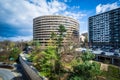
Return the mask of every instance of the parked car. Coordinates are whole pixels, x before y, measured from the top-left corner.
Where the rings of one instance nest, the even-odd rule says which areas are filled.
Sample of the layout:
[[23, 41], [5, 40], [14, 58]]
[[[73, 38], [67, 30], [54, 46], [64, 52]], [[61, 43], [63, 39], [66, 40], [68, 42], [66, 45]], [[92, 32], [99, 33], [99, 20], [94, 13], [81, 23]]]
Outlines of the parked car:
[[114, 49], [112, 48], [108, 50], [111, 52], [114, 52]]
[[97, 48], [92, 48], [92, 50], [97, 50]]
[[115, 52], [114, 51], [114, 56], [119, 56], [119, 53]]
[[85, 50], [80, 51], [83, 53], [84, 53], [87, 51]]
[[101, 52], [101, 55], [105, 55], [105, 52]]

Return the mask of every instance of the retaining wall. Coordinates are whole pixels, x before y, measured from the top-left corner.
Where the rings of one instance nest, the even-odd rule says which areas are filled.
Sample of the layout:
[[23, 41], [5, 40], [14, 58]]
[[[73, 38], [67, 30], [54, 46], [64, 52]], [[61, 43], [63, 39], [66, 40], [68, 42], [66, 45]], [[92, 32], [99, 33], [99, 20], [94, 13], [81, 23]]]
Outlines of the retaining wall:
[[28, 63], [25, 58], [24, 59], [23, 54], [20, 54], [19, 61], [21, 64], [23, 68], [28, 75], [31, 79], [32, 80], [46, 80], [38, 75], [38, 71], [30, 64], [29, 65], [29, 61]]

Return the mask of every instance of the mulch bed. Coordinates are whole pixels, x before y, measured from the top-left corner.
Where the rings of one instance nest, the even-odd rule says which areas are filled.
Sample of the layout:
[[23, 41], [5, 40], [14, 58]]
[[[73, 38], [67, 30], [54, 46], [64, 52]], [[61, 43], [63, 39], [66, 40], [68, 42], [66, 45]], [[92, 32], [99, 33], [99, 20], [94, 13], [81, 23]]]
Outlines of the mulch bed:
[[13, 67], [9, 65], [0, 65], [0, 68], [12, 69], [13, 69]]

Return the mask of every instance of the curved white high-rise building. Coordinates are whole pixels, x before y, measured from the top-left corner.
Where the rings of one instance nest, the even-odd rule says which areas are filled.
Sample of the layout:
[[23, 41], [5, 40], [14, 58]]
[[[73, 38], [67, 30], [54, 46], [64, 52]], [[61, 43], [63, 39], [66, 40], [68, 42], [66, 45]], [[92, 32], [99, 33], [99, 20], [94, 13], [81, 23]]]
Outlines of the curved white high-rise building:
[[52, 32], [58, 33], [58, 29], [59, 27], [57, 26], [61, 25], [64, 25], [66, 29], [68, 34], [74, 34], [74, 36], [78, 37], [79, 40], [79, 25], [78, 21], [77, 21], [74, 19], [69, 17], [56, 15], [50, 15], [48, 16], [41, 16], [33, 19], [33, 40], [37, 40], [38, 41], [42, 44], [47, 45], [48, 41], [50, 38]]

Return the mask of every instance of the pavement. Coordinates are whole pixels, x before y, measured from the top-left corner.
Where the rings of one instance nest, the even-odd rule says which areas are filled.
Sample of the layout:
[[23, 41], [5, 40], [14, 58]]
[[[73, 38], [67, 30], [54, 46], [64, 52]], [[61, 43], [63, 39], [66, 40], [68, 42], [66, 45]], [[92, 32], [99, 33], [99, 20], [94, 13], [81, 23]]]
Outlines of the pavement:
[[14, 64], [15, 69], [14, 67], [14, 69], [10, 69], [0, 68], [0, 80], [29, 80], [27, 75], [23, 69], [22, 68], [20, 64]]
[[6, 80], [12, 80], [15, 76], [11, 71], [11, 70], [0, 68], [0, 75], [1, 79]]

